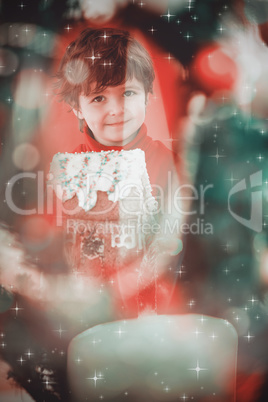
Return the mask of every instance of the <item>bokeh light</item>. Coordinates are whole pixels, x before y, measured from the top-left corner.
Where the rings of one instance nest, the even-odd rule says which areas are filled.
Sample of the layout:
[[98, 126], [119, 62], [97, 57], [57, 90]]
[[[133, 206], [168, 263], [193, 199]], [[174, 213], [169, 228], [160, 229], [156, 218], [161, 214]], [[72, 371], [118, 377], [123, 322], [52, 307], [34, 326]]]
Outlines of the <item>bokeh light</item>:
[[18, 68], [19, 62], [17, 55], [13, 52], [11, 50], [2, 48], [1, 50], [0, 48], [0, 76], [8, 76], [16, 72], [17, 68]]
[[88, 76], [89, 74], [89, 70], [87, 65], [84, 61], [80, 59], [75, 59], [77, 60], [72, 60], [66, 64], [65, 69], [65, 75], [67, 80], [72, 84], [79, 84], [83, 82]]
[[19, 73], [16, 80], [16, 84], [14, 96], [14, 101], [19, 105], [26, 109], [36, 109], [42, 107], [47, 101], [47, 92], [48, 88], [49, 80], [48, 76], [43, 72], [39, 70], [33, 69], [26, 69]]
[[14, 151], [12, 157], [13, 162], [15, 166], [24, 171], [32, 170], [36, 167], [40, 160], [40, 155], [38, 149], [34, 146], [28, 143], [24, 143], [17, 146]]
[[33, 251], [38, 251], [46, 248], [53, 238], [53, 231], [49, 223], [46, 219], [41, 216], [32, 215], [32, 216], [26, 218], [25, 221], [21, 222], [21, 234], [23, 243], [25, 244], [27, 248]]
[[234, 85], [237, 78], [237, 68], [235, 62], [218, 46], [213, 46], [207, 47], [198, 53], [192, 68], [192, 72], [195, 78], [203, 89], [210, 92], [213, 92], [217, 90], [230, 90]]

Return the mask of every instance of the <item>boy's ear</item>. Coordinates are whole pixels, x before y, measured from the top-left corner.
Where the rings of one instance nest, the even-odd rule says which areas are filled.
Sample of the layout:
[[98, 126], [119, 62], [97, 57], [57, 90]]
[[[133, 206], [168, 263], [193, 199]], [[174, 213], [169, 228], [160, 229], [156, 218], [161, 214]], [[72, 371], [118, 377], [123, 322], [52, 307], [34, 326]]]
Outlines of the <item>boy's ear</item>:
[[74, 108], [72, 108], [73, 113], [80, 119], [84, 119], [83, 113], [79, 110]]

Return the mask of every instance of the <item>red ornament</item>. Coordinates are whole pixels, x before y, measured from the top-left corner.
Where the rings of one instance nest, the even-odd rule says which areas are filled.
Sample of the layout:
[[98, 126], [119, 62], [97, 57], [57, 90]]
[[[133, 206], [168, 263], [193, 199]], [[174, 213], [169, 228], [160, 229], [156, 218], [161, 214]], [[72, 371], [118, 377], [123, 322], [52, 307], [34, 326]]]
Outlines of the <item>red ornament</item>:
[[212, 45], [205, 48], [198, 53], [191, 67], [190, 72], [192, 77], [201, 90], [205, 91], [209, 95], [216, 91], [226, 90], [228, 91], [232, 89], [236, 81], [238, 73], [236, 65], [232, 59], [226, 54], [220, 46], [216, 45]]

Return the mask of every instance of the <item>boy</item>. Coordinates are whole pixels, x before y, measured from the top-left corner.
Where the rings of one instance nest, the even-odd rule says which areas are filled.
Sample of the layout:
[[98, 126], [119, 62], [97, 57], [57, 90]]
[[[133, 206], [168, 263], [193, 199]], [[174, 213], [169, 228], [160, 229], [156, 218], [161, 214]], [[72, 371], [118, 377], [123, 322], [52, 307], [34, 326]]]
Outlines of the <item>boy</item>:
[[[106, 29], [86, 29], [69, 45], [62, 59], [57, 75], [58, 80], [56, 86], [61, 99], [68, 103], [79, 120], [80, 129], [84, 134], [84, 143], [74, 150], [77, 152], [95, 152], [115, 150], [132, 150], [138, 148], [144, 151], [147, 169], [154, 195], [158, 202], [160, 215], [160, 224], [170, 221], [168, 229], [173, 218], [173, 194], [177, 184], [177, 178], [173, 160], [173, 154], [161, 142], [152, 140], [147, 134], [147, 130], [144, 123], [149, 94], [153, 92], [154, 71], [152, 61], [147, 51], [133, 38], [125, 31], [108, 28]], [[146, 265], [152, 267], [157, 264], [160, 268], [159, 274], [163, 274], [169, 263], [169, 253], [176, 254], [181, 251], [182, 245], [176, 234], [164, 232], [156, 235], [146, 256]], [[170, 285], [163, 291], [167, 299], [170, 294]]]
[[129, 150], [137, 148], [142, 149], [145, 153], [146, 164], [154, 195], [162, 198], [157, 202], [163, 203], [164, 194], [168, 183], [168, 172], [170, 172], [170, 177], [176, 175], [174, 167], [173, 154], [160, 141], [154, 141], [147, 134], [147, 130], [144, 122], [149, 93], [153, 93], [153, 83], [155, 76], [152, 62], [147, 50], [125, 31], [108, 28], [109, 29], [86, 29], [68, 47], [60, 65], [57, 75], [58, 80], [56, 85], [61, 99], [68, 103], [79, 120], [80, 130], [84, 132], [84, 143], [77, 148], [75, 152], [86, 152], [106, 150]]

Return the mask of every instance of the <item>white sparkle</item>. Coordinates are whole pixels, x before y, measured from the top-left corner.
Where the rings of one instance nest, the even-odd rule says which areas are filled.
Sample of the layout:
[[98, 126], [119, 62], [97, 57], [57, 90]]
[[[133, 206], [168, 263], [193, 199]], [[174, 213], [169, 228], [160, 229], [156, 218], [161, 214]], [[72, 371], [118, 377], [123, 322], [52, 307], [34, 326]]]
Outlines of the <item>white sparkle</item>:
[[24, 361], [25, 363], [26, 359], [25, 361], [21, 355], [20, 359], [16, 360], [19, 362], [20, 362], [21, 366], [23, 363]]
[[107, 62], [105, 61], [101, 64], [105, 67], [108, 66], [112, 66], [113, 63], [111, 61]]
[[96, 340], [95, 338], [90, 342], [94, 345], [96, 345], [96, 344], [101, 342], [101, 340], [100, 339]]
[[217, 30], [221, 33], [226, 29], [221, 25]]
[[192, 0], [189, 0], [189, 2], [187, 6], [185, 7], [188, 8], [189, 12], [193, 7], [192, 2]]
[[224, 244], [221, 245], [228, 254], [230, 249], [231, 249], [232, 245], [227, 242], [228, 243]]
[[245, 336], [243, 337], [247, 338], [247, 339], [249, 343], [251, 339], [255, 337], [252, 335], [250, 335], [249, 331], [248, 334]]
[[123, 331], [120, 326], [119, 328], [116, 332], [115, 330], [114, 333], [118, 334], [119, 338], [121, 338], [121, 335], [127, 332], [125, 331]]
[[68, 32], [73, 28], [69, 26], [71, 25], [67, 25], [64, 29], [68, 31]]
[[211, 337], [213, 341], [219, 336], [215, 335], [214, 331], [211, 336], [210, 334], [210, 339]]
[[219, 158], [225, 157], [225, 155], [223, 155], [219, 154], [218, 149], [217, 147], [217, 151], [215, 155], [209, 155], [209, 157], [212, 157], [216, 159], [217, 161], [217, 165], [218, 163]]
[[94, 381], [95, 389], [96, 387], [97, 381], [99, 380], [103, 380], [103, 375], [100, 373], [98, 376], [96, 373], [96, 369], [95, 372], [94, 377], [88, 378], [87, 379], [92, 380]]
[[200, 321], [201, 321], [202, 324], [206, 321], [208, 320], [205, 318], [204, 317], [202, 314], [201, 318], [197, 319]]
[[196, 336], [197, 339], [200, 333], [201, 334], [203, 333], [201, 332], [196, 328], [197, 329], [193, 332]]
[[191, 39], [193, 37], [188, 31], [186, 35], [184, 35], [185, 40], [186, 38], [187, 40], [188, 42], [190, 38]]
[[195, 368], [191, 368], [187, 370], [196, 371], [197, 379], [198, 381], [199, 379], [199, 375], [200, 371], [204, 371], [209, 369], [202, 368], [199, 366], [199, 362], [197, 359], [197, 363]]
[[220, 99], [221, 99], [223, 103], [224, 102], [229, 99], [227, 98], [229, 97], [225, 97], [223, 94]]
[[169, 52], [168, 56], [165, 57], [163, 57], [169, 61], [169, 64], [171, 60], [175, 58], [171, 56]]
[[233, 175], [233, 171], [231, 174], [231, 177], [229, 179], [225, 179], [226, 181], [230, 181], [233, 186], [233, 184], [234, 181], [238, 181], [238, 179], [235, 179]]
[[30, 31], [32, 30], [28, 29], [27, 25], [23, 31], [26, 33], [26, 36], [28, 32], [32, 32]]
[[175, 15], [170, 14], [169, 9], [167, 13], [168, 14], [162, 15], [160, 16], [163, 17], [167, 17], [169, 23], [171, 17], [177, 16]]
[[107, 32], [105, 31], [104, 30], [104, 34], [100, 36], [100, 37], [104, 39], [105, 43], [107, 39], [107, 38], [111, 37], [105, 33]]
[[24, 354], [30, 359], [33, 355], [35, 354], [31, 352], [30, 349]]
[[87, 59], [91, 59], [92, 63], [93, 65], [95, 61], [95, 60], [101, 57], [99, 56], [95, 56], [94, 51], [92, 52], [92, 56], [84, 57]]
[[253, 304], [256, 302], [258, 302], [258, 299], [255, 299], [252, 295], [252, 297], [249, 301]]
[[62, 329], [60, 324], [60, 328], [57, 330], [53, 330], [54, 332], [58, 332], [60, 336], [61, 339], [61, 337], [63, 332], [66, 332], [67, 330]]
[[46, 389], [50, 389], [50, 385], [53, 384], [55, 384], [55, 382], [49, 381], [48, 377], [47, 380], [46, 378], [43, 382], [44, 385], [45, 383]]
[[151, 29], [147, 30], [153, 34], [151, 35], [155, 34], [153, 33], [157, 31], [152, 25]]
[[187, 272], [183, 271], [183, 267], [184, 268], [186, 267], [182, 265], [179, 269], [180, 270], [175, 271], [175, 273], [180, 275], [181, 278], [182, 274], [185, 274]]
[[188, 304], [188, 305], [191, 309], [195, 304], [195, 301], [194, 300], [190, 300]]
[[15, 307], [10, 309], [10, 310], [14, 310], [16, 312], [16, 316], [17, 316], [19, 311], [21, 310], [25, 310], [24, 309], [19, 307], [16, 301], [16, 306]]

